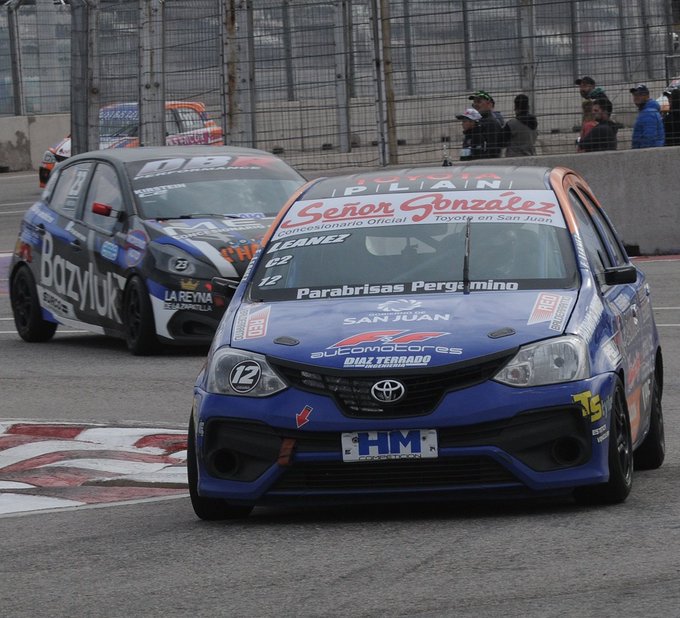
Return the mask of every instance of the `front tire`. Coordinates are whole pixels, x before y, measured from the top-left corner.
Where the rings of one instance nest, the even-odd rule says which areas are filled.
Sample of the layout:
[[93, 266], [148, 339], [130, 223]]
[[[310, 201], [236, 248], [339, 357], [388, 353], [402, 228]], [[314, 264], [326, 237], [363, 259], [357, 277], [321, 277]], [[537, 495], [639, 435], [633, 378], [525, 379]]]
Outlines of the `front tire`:
[[632, 489], [633, 475], [633, 447], [630, 423], [623, 386], [618, 380], [612, 402], [608, 457], [609, 479], [606, 483], [576, 488], [574, 493], [575, 499], [582, 504], [614, 504], [624, 502]]
[[16, 328], [20, 337], [28, 342], [45, 342], [51, 339], [56, 332], [57, 324], [43, 319], [35, 281], [32, 273], [27, 266], [21, 265], [12, 279], [10, 299]]
[[253, 510], [252, 506], [231, 505], [223, 500], [213, 498], [203, 497], [198, 494], [198, 465], [194, 424], [192, 418], [189, 422], [187, 448], [187, 466], [189, 493], [194, 512], [201, 520], [212, 521], [246, 518]]
[[157, 351], [159, 344], [156, 336], [155, 323], [152, 306], [147, 288], [141, 278], [134, 276], [130, 280], [125, 290], [123, 312], [126, 341], [129, 351], [134, 355], [148, 355]]
[[661, 400], [662, 394], [661, 382], [656, 370], [652, 386], [652, 398], [650, 416], [650, 424], [648, 434], [635, 452], [635, 468], [641, 470], [658, 469], [662, 464], [665, 457], [665, 437], [664, 424]]

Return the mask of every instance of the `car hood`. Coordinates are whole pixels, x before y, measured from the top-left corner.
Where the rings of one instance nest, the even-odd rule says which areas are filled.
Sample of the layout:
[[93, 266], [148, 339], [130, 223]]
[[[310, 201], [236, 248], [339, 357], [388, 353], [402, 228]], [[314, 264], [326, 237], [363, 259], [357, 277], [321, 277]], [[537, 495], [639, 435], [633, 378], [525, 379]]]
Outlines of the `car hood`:
[[231, 328], [232, 346], [261, 353], [284, 360], [333, 368], [379, 369], [384, 368], [410, 368], [440, 366], [510, 351], [524, 344], [562, 334], [576, 301], [577, 291], [553, 291], [473, 292], [469, 294], [429, 295], [352, 299], [295, 301], [242, 304], [236, 313]]
[[151, 241], [161, 244], [172, 244], [196, 257], [212, 264], [222, 277], [241, 278], [248, 264], [260, 246], [260, 242], [271, 224], [272, 218], [227, 218], [218, 216], [214, 217], [183, 219], [170, 219], [158, 221], [146, 221], [145, 224]]

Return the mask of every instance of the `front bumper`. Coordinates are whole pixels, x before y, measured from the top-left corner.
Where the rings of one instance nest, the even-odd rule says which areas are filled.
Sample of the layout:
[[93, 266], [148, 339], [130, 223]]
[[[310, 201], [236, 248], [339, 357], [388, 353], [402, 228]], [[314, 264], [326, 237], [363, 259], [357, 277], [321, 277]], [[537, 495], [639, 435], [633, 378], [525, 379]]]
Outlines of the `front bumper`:
[[[409, 418], [387, 419], [358, 419], [345, 417], [330, 398], [292, 388], [265, 399], [219, 396], [196, 389], [194, 405], [199, 469], [198, 494], [244, 504], [294, 504], [300, 502], [377, 502], [476, 496], [495, 497], [509, 495], [536, 496], [567, 492], [577, 486], [606, 482], [607, 476], [609, 409], [615, 381], [612, 373], [584, 381], [531, 389], [513, 389], [491, 381], [446, 395], [430, 415]], [[407, 459], [344, 463], [340, 435], [348, 431], [387, 431], [397, 429], [437, 429], [439, 452], [436, 459]], [[311, 409], [305, 427], [296, 428], [296, 418], [304, 408]], [[602, 403], [595, 415], [587, 404], [589, 398]]]

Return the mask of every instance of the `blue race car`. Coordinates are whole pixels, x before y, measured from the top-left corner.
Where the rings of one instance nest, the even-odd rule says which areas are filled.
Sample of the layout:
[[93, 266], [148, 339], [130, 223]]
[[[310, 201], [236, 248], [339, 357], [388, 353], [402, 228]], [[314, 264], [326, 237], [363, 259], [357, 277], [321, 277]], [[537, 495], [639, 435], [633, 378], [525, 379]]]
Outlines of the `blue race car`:
[[[299, 191], [279, 215], [242, 280], [217, 331], [204, 368], [196, 382], [189, 431], [188, 464], [191, 502], [200, 519], [245, 517], [255, 505], [372, 502], [571, 494], [581, 503], [623, 502], [631, 490], [634, 468], [658, 468], [665, 454], [661, 399], [663, 383], [662, 354], [645, 276], [629, 259], [615, 231], [584, 179], [566, 168], [463, 166], [369, 173], [315, 180]], [[229, 286], [226, 280], [213, 281], [222, 290]]]
[[69, 158], [54, 170], [40, 200], [24, 214], [10, 269], [10, 295], [17, 333], [28, 342], [43, 342], [51, 339], [60, 323], [124, 339], [131, 353], [138, 355], [153, 353], [161, 344], [209, 345], [226, 307], [226, 299], [213, 299], [211, 279], [219, 275], [239, 280], [275, 216], [293, 192], [304, 183], [304, 179], [281, 159], [263, 151], [244, 148], [212, 146], [101, 149]]

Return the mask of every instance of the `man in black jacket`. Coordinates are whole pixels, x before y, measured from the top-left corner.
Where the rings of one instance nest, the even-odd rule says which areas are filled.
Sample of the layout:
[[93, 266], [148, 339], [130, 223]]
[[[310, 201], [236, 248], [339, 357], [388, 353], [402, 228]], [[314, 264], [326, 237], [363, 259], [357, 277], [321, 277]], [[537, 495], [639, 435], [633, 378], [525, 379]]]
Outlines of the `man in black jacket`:
[[592, 109], [594, 117], [597, 123], [579, 143], [579, 150], [582, 152], [588, 152], [612, 150], [617, 150], [617, 127], [610, 119], [612, 111], [612, 103], [606, 98], [600, 98], [594, 100]]
[[467, 98], [472, 101], [472, 107], [480, 113], [481, 119], [479, 122], [486, 145], [486, 153], [483, 158], [500, 158], [503, 144], [502, 127], [503, 123], [498, 114], [494, 113], [494, 99], [486, 92], [481, 90], [475, 92]]

